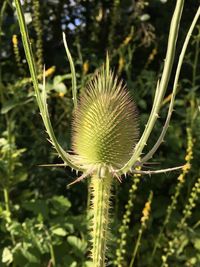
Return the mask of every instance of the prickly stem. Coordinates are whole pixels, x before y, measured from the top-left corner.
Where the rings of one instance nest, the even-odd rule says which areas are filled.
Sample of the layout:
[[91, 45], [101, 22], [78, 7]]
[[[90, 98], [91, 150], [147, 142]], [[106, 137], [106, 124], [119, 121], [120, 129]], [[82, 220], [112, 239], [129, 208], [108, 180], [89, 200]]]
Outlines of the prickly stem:
[[111, 192], [111, 187], [113, 178], [106, 169], [103, 169], [104, 174], [94, 174], [91, 179], [92, 195], [92, 210], [93, 216], [91, 233], [92, 237], [92, 259], [94, 267], [105, 267], [105, 258], [106, 244], [108, 237], [109, 210], [109, 204]]

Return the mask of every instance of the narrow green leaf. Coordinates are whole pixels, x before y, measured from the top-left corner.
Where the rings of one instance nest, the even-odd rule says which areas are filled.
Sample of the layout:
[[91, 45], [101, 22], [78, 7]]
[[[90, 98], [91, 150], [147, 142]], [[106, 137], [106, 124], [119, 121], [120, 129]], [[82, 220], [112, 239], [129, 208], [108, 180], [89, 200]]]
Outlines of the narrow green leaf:
[[75, 69], [72, 57], [67, 44], [66, 37], [65, 33], [63, 31], [63, 40], [66, 52], [70, 65], [71, 72], [72, 76], [72, 92], [73, 96], [74, 108], [78, 107], [77, 106], [77, 91], [76, 74]]

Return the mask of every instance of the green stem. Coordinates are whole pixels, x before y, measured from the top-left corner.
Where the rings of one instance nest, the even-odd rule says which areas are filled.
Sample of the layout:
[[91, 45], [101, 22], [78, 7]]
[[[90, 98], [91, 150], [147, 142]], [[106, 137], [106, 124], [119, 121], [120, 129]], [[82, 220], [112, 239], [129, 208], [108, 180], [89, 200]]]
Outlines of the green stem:
[[49, 247], [50, 251], [52, 266], [56, 267], [54, 266], [56, 266], [56, 262], [54, 250], [52, 243], [50, 243]]
[[3, 190], [4, 194], [4, 198], [6, 213], [7, 213], [6, 218], [7, 218], [7, 222], [10, 223], [11, 221], [10, 214], [11, 216], [10, 208], [9, 193], [7, 189], [8, 188], [4, 188]]
[[56, 260], [54, 248], [52, 241], [52, 239], [51, 235], [46, 227], [44, 226], [45, 231], [47, 238], [49, 241], [49, 247], [50, 255], [51, 257], [49, 262], [50, 266], [56, 267]]
[[[0, 51], [1, 53], [2, 43], [2, 39], [3, 33], [2, 35], [3, 22], [4, 14], [6, 9], [7, 3], [7, 1], [4, 1], [0, 11]], [[2, 85], [2, 72], [1, 63], [0, 65], [0, 83], [1, 87], [4, 87]], [[1, 88], [0, 89], [0, 95], [2, 101], [3, 99], [3, 93]]]
[[137, 253], [138, 249], [140, 245], [141, 240], [143, 232], [143, 227], [139, 230], [139, 234], [137, 239], [136, 244], [134, 248], [133, 254], [129, 267], [133, 267], [134, 265], [133, 266]]
[[123, 216], [122, 222], [119, 228], [120, 237], [117, 241], [119, 245], [116, 251], [116, 260], [115, 265], [119, 266], [118, 267], [122, 266], [122, 265], [125, 260], [126, 249], [127, 241], [128, 230], [129, 230], [130, 219], [132, 215], [132, 211], [134, 206], [134, 202], [136, 197], [136, 193], [138, 188], [138, 185], [141, 180], [140, 174], [134, 174], [133, 179], [133, 183], [129, 191], [129, 195], [127, 204], [125, 206], [125, 212]]
[[7, 113], [6, 116], [6, 120], [8, 136], [8, 142], [9, 146], [8, 155], [8, 176], [6, 180], [7, 180], [5, 186], [3, 190], [4, 194], [4, 198], [6, 213], [6, 219], [9, 224], [11, 221], [10, 201], [9, 194], [9, 185], [12, 178], [12, 141], [11, 124], [10, 118]]
[[198, 27], [198, 33], [196, 38], [197, 38], [196, 42], [195, 43], [195, 49], [194, 62], [193, 66], [192, 79], [192, 86], [194, 87], [196, 84], [196, 78], [197, 74], [198, 62], [199, 55], [200, 51], [199, 53], [200, 39], [200, 27]]
[[195, 43], [195, 48], [194, 61], [192, 67], [192, 88], [193, 90], [191, 92], [190, 106], [189, 117], [188, 119], [191, 125], [191, 127], [193, 127], [195, 126], [194, 123], [196, 115], [197, 110], [196, 106], [197, 102], [196, 98], [195, 89], [194, 91], [196, 84], [197, 86], [197, 77], [198, 63], [200, 52], [199, 50], [200, 46], [200, 26], [197, 27], [198, 31], [198, 32], [195, 38], [196, 38]]
[[[111, 193], [112, 177], [106, 169], [102, 168], [101, 170], [101, 174], [96, 174], [91, 178], [92, 194], [93, 194], [92, 203], [93, 220], [92, 225], [92, 253], [93, 267], [105, 267], [105, 254], [107, 237], [109, 217], [109, 201]], [[102, 171], [104, 172], [102, 176]]]
[[134, 248], [132, 258], [129, 267], [133, 267], [133, 265], [135, 261], [136, 256], [141, 243], [141, 239], [144, 231], [147, 225], [147, 222], [149, 219], [151, 209], [151, 205], [153, 196], [153, 192], [151, 191], [149, 195], [149, 197], [146, 203], [145, 204], [144, 208], [142, 212], [143, 216], [142, 214], [141, 222], [141, 226], [138, 233], [138, 237]]
[[[4, 195], [4, 199], [6, 214], [6, 220], [9, 226], [10, 223], [11, 225], [12, 220], [11, 216], [10, 203], [9, 192], [7, 188], [4, 188], [3, 191]], [[12, 244], [14, 245], [16, 244], [14, 235], [10, 232], [11, 240], [12, 240]]]
[[170, 220], [172, 213], [176, 208], [177, 202], [179, 201], [177, 201], [181, 191], [181, 189], [184, 183], [180, 182], [179, 182], [176, 187], [176, 190], [174, 196], [173, 196], [171, 204], [168, 206], [165, 219], [164, 218], [164, 222], [161, 228], [157, 238], [156, 239], [153, 250], [151, 257], [150, 262], [152, 262], [156, 252], [160, 244], [160, 241], [166, 227]]

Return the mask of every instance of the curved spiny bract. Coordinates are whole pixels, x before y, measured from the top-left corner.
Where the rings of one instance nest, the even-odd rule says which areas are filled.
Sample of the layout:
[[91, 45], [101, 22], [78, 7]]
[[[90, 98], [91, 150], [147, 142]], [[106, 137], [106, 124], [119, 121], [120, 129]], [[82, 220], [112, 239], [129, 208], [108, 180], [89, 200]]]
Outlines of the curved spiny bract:
[[157, 120], [158, 119], [161, 106], [169, 81], [173, 65], [175, 54], [177, 38], [178, 37], [180, 21], [185, 0], [177, 0], [173, 16], [171, 21], [169, 35], [166, 55], [163, 72], [160, 80], [157, 84], [156, 94], [154, 98], [154, 103], [150, 115], [143, 133], [140, 139], [137, 144], [134, 152], [131, 158], [117, 173], [119, 174], [126, 173], [136, 162], [140, 156], [147, 142]]
[[119, 169], [130, 159], [138, 137], [138, 129], [137, 112], [135, 104], [126, 88], [108, 68], [108, 65], [102, 67], [99, 71], [89, 83], [80, 99], [78, 106], [75, 112], [72, 130], [73, 130], [72, 147], [76, 155], [75, 157], [76, 163], [86, 169], [96, 169], [100, 166], [106, 166], [113, 170]]

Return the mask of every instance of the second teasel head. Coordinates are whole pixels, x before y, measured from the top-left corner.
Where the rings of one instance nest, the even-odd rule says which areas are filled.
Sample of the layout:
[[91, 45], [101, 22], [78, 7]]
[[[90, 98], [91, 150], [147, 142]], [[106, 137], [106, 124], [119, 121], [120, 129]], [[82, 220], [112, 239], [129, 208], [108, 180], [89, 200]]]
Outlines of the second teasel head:
[[100, 167], [107, 167], [110, 171], [114, 171], [123, 167], [128, 161], [133, 153], [133, 150], [137, 142], [139, 133], [138, 128], [138, 118], [136, 106], [129, 92], [126, 87], [110, 69], [108, 58], [106, 64], [101, 68], [88, 83], [80, 99], [73, 118], [72, 135], [72, 147], [75, 154], [75, 160], [79, 166], [86, 170], [90, 169], [95, 171]]

